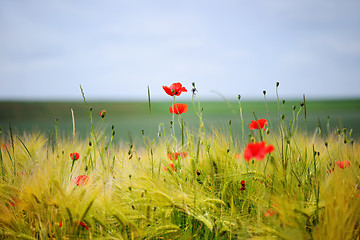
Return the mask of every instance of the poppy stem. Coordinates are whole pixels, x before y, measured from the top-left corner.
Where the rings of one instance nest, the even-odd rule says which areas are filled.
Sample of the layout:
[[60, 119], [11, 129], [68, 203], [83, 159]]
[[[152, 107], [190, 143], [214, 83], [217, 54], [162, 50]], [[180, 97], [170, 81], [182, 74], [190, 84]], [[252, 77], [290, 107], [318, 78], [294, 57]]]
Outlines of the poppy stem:
[[281, 160], [283, 167], [284, 175], [286, 179], [285, 171], [284, 154], [284, 150], [283, 146], [284, 142], [284, 135], [282, 121], [280, 111], [280, 104], [278, 90], [279, 82], [276, 82], [276, 94], [277, 98], [278, 112], [278, 119], [280, 126], [281, 145]]
[[177, 105], [176, 107], [175, 100], [175, 95], [173, 95], [173, 104], [172, 109], [173, 107], [172, 120], [172, 136], [175, 142], [176, 142], [175, 131], [175, 126], [174, 128], [175, 124], [174, 120], [175, 118], [175, 112], [178, 112]]
[[181, 141], [183, 147], [184, 145], [184, 125], [183, 118], [181, 118]]
[[255, 112], [253, 110], [253, 114], [258, 127], [258, 129], [261, 143], [263, 140], [262, 129], [260, 125], [256, 116]]
[[267, 112], [269, 123], [269, 127], [271, 127], [272, 126], [270, 114], [269, 109], [267, 104], [266, 91], [263, 91], [265, 105]]
[[[192, 102], [195, 112], [199, 118], [199, 136], [200, 138], [202, 132], [204, 135], [204, 139], [206, 143], [206, 133], [204, 125], [202, 118], [202, 114], [203, 108], [201, 108], [200, 99], [198, 92], [198, 91], [195, 87], [195, 83], [192, 83], [194, 88], [193, 87]], [[195, 93], [195, 92], [197, 92], [198, 104], [198, 105], [196, 108], [194, 99]]]
[[[105, 169], [105, 165], [102, 153], [102, 151], [100, 151], [98, 142], [95, 131], [94, 130], [92, 115], [92, 108], [89, 108], [86, 101], [84, 92], [80, 84], [80, 89], [82, 94], [83, 100], [88, 113], [91, 126], [91, 134], [97, 149], [98, 149], [103, 166]], [[95, 154], [94, 155], [94, 160], [95, 158]], [[95, 149], [94, 152], [95, 153]]]

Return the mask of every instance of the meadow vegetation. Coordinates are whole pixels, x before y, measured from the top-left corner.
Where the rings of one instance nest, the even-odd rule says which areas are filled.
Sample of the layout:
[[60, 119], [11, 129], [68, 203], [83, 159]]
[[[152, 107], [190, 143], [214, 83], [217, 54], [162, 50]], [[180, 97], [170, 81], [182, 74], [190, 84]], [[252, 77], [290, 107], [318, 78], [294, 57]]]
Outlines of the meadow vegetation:
[[[191, 92], [178, 83], [162, 87], [169, 96], [167, 121], [170, 125], [159, 122], [155, 139], [147, 135], [144, 130], [141, 134], [143, 145], [137, 145], [125, 140], [114, 144], [115, 128], [106, 129], [107, 110], [96, 112], [87, 104], [84, 92], [82, 93], [91, 128], [86, 139], [80, 138], [73, 123], [74, 129], [65, 136], [58, 134], [56, 123], [54, 133], [34, 132], [18, 134], [13, 131], [11, 123], [8, 131], [2, 130], [0, 137], [0, 239], [360, 239], [360, 146], [357, 138], [353, 139], [351, 130], [344, 127], [333, 129], [327, 124], [310, 131], [306, 129], [306, 101], [293, 107], [290, 115], [284, 111], [284, 102], [277, 99], [276, 122], [265, 116], [259, 117], [254, 111], [252, 121], [243, 120], [242, 96], [238, 96], [237, 112], [241, 133], [239, 137], [233, 135], [234, 122], [230, 121], [225, 129], [208, 129], [195, 83]], [[197, 114], [196, 129], [186, 121], [186, 113], [190, 108]], [[177, 97], [182, 94], [192, 94], [192, 104], [178, 103]], [[101, 120], [100, 126], [94, 125], [94, 118]], [[305, 128], [298, 127], [305, 121]]]

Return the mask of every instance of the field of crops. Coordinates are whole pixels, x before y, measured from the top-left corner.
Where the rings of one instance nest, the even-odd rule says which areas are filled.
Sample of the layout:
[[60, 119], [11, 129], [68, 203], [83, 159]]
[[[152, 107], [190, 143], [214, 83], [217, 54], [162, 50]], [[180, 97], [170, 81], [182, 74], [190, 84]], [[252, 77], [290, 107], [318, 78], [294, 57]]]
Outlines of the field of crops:
[[[5, 132], [9, 127], [10, 121], [15, 132], [27, 132], [40, 131], [45, 134], [54, 131], [56, 120], [59, 133], [65, 135], [73, 131], [71, 108], [74, 112], [76, 132], [81, 138], [87, 138], [91, 128], [89, 117], [83, 102], [0, 102], [0, 126]], [[106, 131], [111, 132], [111, 126], [114, 125], [116, 133], [115, 142], [127, 141], [131, 138], [142, 141], [142, 129], [150, 137], [156, 138], [158, 132], [159, 124], [163, 123], [167, 128], [170, 124], [171, 118], [168, 111], [171, 102], [151, 102], [151, 114], [150, 116], [148, 102], [89, 102], [88, 104], [93, 110], [95, 130], [101, 130], [102, 124], [99, 115], [101, 110], [106, 109], [108, 113], [105, 123]], [[332, 130], [345, 127], [353, 130], [353, 137], [360, 137], [360, 99], [353, 100], [340, 100], [316, 101], [308, 100], [306, 125], [308, 130], [312, 132], [317, 128], [320, 121], [324, 134], [326, 134], [328, 121]], [[232, 130], [237, 137], [241, 134], [241, 127], [238, 102], [201, 101], [205, 125], [209, 129], [226, 129], [230, 119], [232, 122]], [[254, 117], [253, 111], [260, 118], [268, 118], [272, 123], [277, 124], [279, 116], [278, 111], [278, 105], [276, 101], [267, 101], [268, 111], [264, 101], [244, 101], [242, 105], [244, 122], [250, 122]], [[186, 102], [190, 108], [183, 118], [189, 127], [199, 128], [199, 121], [191, 102]], [[295, 113], [299, 110], [302, 97], [297, 101], [286, 101], [283, 108], [286, 115], [286, 121], [292, 121], [293, 115], [293, 106], [296, 106]], [[299, 117], [299, 127], [305, 129], [304, 112], [300, 112]]]
[[168, 102], [5, 102], [0, 104], [0, 122], [2, 129], [0, 137], [0, 239], [360, 239], [360, 149], [359, 138], [360, 100], [326, 101], [284, 101], [254, 102], [242, 100], [227, 102], [200, 102], [196, 95], [193, 102], [177, 104], [176, 92], [163, 90], [171, 96]]

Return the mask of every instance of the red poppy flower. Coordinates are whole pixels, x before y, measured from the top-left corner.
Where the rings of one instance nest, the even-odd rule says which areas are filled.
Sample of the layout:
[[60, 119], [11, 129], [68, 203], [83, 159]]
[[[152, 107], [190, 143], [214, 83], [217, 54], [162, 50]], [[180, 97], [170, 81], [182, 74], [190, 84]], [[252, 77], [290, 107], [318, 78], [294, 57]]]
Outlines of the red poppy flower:
[[187, 92], [188, 91], [184, 88], [186, 87], [182, 87], [182, 84], [178, 82], [179, 83], [173, 83], [170, 87], [164, 86], [163, 87], [164, 90], [168, 95], [173, 96], [175, 95], [178, 96], [183, 92]]
[[265, 119], [260, 119], [256, 121], [252, 120], [251, 119], [251, 123], [249, 125], [249, 130], [257, 129], [261, 128], [262, 130], [267, 124], [267, 120]]
[[171, 163], [170, 165], [169, 163], [167, 167], [163, 167], [164, 170], [167, 171], [170, 169], [172, 169], [172, 171], [176, 171], [176, 169], [175, 165]]
[[4, 150], [5, 152], [5, 150], [10, 148], [9, 145], [10, 144], [5, 143], [7, 144], [3, 144], [2, 147]]
[[274, 149], [273, 145], [271, 145], [265, 146], [265, 141], [263, 141], [259, 143], [249, 143], [246, 147], [245, 151], [244, 152], [244, 157], [246, 161], [250, 161], [250, 159], [254, 158], [258, 161], [262, 161], [266, 154], [270, 153], [275, 150]]
[[77, 227], [79, 225], [83, 227], [87, 230], [89, 230], [89, 227], [85, 224], [87, 223], [81, 222], [79, 224], [79, 220], [77, 220]]
[[13, 197], [11, 201], [9, 201], [10, 205], [14, 206], [18, 204], [18, 203]]
[[167, 157], [171, 160], [174, 160], [174, 157], [176, 161], [179, 157], [182, 158], [183, 158], [187, 156], [187, 153], [185, 152], [178, 152], [174, 153], [167, 153]]
[[344, 161], [337, 161], [336, 163], [339, 167], [343, 169], [349, 167], [351, 163], [350, 161], [346, 160]]
[[78, 154], [80, 153], [75, 152], [74, 153], [70, 153], [70, 158], [73, 160], [78, 160], [80, 155]]
[[178, 115], [186, 112], [188, 108], [189, 107], [185, 104], [181, 103], [178, 103], [174, 104], [175, 105], [169, 107], [169, 111], [173, 114], [174, 113]]
[[62, 227], [63, 224], [62, 221], [59, 221], [59, 227]]
[[85, 175], [80, 175], [76, 177], [71, 181], [74, 182], [77, 186], [84, 185], [89, 181], [89, 177]]
[[265, 214], [263, 215], [266, 217], [268, 217], [276, 215], [277, 213], [275, 210], [267, 209]]
[[[270, 208], [271, 209], [267, 209], [265, 214], [263, 215], [266, 217], [268, 217], [276, 215], [277, 213], [274, 209]], [[274, 204], [271, 205], [276, 208], [276, 205]]]
[[243, 179], [241, 182], [242, 187], [243, 186], [245, 185], [245, 181]]

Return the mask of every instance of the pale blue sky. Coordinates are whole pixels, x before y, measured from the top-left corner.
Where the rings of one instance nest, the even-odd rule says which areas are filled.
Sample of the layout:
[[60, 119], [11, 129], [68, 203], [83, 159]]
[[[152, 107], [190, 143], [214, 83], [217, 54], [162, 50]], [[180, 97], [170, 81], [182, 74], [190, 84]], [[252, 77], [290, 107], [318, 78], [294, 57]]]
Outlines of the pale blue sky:
[[215, 90], [230, 100], [236, 100], [239, 93], [245, 99], [263, 98], [262, 91], [267, 90], [269, 99], [275, 96], [275, 82], [280, 81], [279, 93], [282, 98], [301, 98], [304, 93], [310, 98], [325, 98], [360, 97], [360, 0], [250, 0], [200, 0], [164, 1], [135, 0], [131, 1], [111, 0], [107, 1], [77, 0], [38, 0], [34, 1], [16, 0], [0, 0], [0, 99], [57, 100], [81, 100], [80, 83], [89, 100], [147, 100], [147, 85], [150, 86], [152, 100], [169, 99], [162, 89], [162, 85], [169, 85], [174, 82], [182, 82], [190, 93], [179, 96], [185, 100], [191, 100], [191, 82], [196, 82], [201, 98], [221, 100]]

